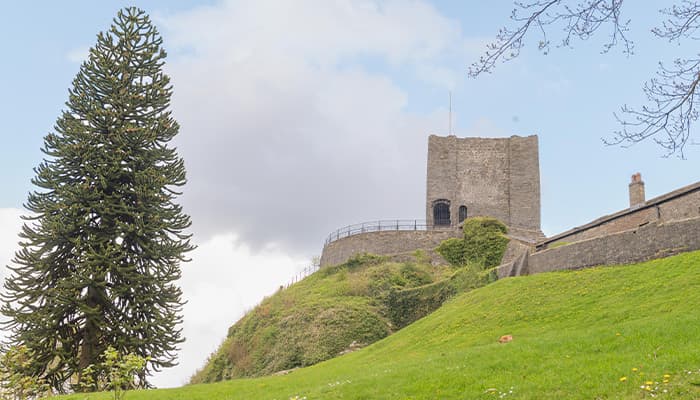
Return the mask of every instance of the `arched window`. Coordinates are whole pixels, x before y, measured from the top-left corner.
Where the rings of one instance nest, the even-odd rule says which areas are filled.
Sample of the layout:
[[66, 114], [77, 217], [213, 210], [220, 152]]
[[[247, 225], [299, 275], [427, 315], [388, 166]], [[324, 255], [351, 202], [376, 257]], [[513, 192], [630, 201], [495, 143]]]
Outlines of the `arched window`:
[[451, 226], [450, 213], [450, 204], [449, 200], [443, 199], [438, 199], [433, 202], [433, 222], [435, 226]]
[[463, 205], [462, 204], [459, 208], [459, 221], [460, 223], [464, 221], [467, 217], [467, 207]]

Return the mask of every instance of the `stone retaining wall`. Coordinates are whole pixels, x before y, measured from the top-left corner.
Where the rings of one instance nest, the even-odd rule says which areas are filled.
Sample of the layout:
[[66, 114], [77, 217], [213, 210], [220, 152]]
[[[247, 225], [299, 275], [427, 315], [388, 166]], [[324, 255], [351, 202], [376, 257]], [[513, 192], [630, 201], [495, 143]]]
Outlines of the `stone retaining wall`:
[[555, 248], [538, 251], [528, 257], [526, 271], [520, 271], [528, 274], [532, 274], [557, 270], [576, 269], [599, 265], [620, 264], [627, 264], [649, 260], [700, 249], [700, 217], [668, 222], [652, 222], [637, 228], [600, 237], [596, 237]]
[[638, 206], [620, 211], [600, 218], [587, 224], [553, 236], [538, 244], [538, 249], [544, 249], [557, 242], [570, 243], [608, 235], [637, 228], [653, 222], [663, 223], [696, 217], [700, 216], [700, 182], [685, 187], [650, 200]]
[[445, 239], [453, 237], [461, 237], [462, 233], [460, 229], [444, 229], [446, 230], [404, 231], [382, 231], [362, 233], [337, 240], [326, 245], [323, 250], [320, 262], [321, 267], [343, 263], [353, 256], [362, 253], [370, 253], [380, 255], [392, 255], [414, 251], [418, 249], [425, 250], [431, 250], [438, 246]]

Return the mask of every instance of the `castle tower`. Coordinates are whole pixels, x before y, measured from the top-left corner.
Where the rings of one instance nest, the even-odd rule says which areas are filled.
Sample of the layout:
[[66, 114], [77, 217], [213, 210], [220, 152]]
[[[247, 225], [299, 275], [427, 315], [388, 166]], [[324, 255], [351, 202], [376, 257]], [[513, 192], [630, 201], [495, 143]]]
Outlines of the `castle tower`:
[[454, 136], [442, 137], [431, 135], [428, 141], [426, 220], [428, 225], [437, 227], [456, 227], [466, 218], [476, 216], [488, 216], [496, 218], [508, 225], [511, 235], [533, 242], [544, 238], [540, 226], [540, 189], [538, 139], [536, 135], [525, 137], [513, 136], [509, 138], [458, 138]]

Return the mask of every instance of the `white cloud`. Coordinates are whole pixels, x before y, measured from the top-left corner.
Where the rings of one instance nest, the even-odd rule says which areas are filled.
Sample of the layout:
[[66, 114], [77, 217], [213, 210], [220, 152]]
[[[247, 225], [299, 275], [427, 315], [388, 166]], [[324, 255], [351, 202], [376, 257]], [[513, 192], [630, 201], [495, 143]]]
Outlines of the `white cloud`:
[[319, 252], [325, 234], [341, 225], [377, 218], [423, 218], [424, 181], [427, 134], [447, 118], [430, 112], [417, 116], [406, 111], [410, 92], [390, 77], [390, 69], [407, 69], [415, 78], [445, 90], [455, 84], [459, 71], [451, 71], [444, 59], [463, 49], [467, 42], [457, 23], [441, 15], [427, 2], [328, 1], [228, 2], [158, 19], [166, 34], [166, 45], [174, 55], [167, 66], [175, 87], [174, 112], [182, 127], [178, 145], [188, 167], [190, 180], [182, 201], [193, 216], [194, 230], [203, 235], [234, 230], [256, 247], [275, 240], [291, 252]]
[[359, 55], [376, 55], [396, 63], [430, 61], [451, 47], [461, 33], [458, 24], [442, 16], [428, 3], [421, 1], [394, 1], [380, 2], [371, 0], [357, 1], [342, 0], [336, 1], [226, 1], [214, 6], [204, 7], [172, 17], [160, 19], [169, 31], [169, 46], [187, 47], [200, 56], [216, 55], [230, 61], [243, 59], [261, 54], [275, 54], [293, 58], [300, 58], [323, 64], [336, 63], [346, 57], [355, 57]]
[[182, 265], [183, 276], [181, 283], [184, 298], [187, 302], [184, 308], [184, 318], [183, 335], [187, 338], [179, 355], [179, 366], [164, 371], [154, 377], [153, 382], [157, 387], [170, 387], [184, 385], [196, 370], [204, 365], [206, 358], [219, 346], [226, 335], [227, 329], [248, 310], [261, 301], [262, 296], [271, 294], [281, 286], [287, 284], [294, 275], [310, 264], [310, 259], [290, 257], [281, 250], [271, 245], [255, 253], [233, 233], [214, 236], [191, 253], [192, 262]]

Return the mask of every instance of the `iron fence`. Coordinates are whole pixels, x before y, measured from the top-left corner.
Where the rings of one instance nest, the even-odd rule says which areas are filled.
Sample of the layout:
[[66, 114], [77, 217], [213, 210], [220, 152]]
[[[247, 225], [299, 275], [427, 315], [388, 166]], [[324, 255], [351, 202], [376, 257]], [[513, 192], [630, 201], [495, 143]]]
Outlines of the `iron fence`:
[[339, 239], [367, 232], [388, 231], [428, 230], [433, 228], [432, 226], [428, 226], [425, 220], [398, 220], [383, 220], [366, 222], [343, 227], [331, 233], [326, 239], [324, 243], [324, 246]]
[[290, 280], [286, 285], [280, 286], [280, 289], [285, 289], [302, 280], [306, 277], [314, 273], [320, 269], [320, 264], [315, 262], [310, 265], [306, 267], [301, 271], [297, 272]]

